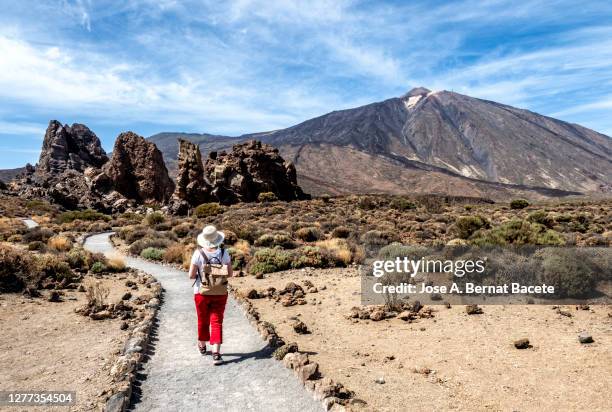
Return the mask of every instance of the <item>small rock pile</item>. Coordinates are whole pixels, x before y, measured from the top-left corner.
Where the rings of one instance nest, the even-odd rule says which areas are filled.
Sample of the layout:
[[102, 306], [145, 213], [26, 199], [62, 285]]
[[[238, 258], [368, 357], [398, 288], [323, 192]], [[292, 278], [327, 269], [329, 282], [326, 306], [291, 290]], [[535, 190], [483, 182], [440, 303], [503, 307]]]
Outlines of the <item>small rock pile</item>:
[[391, 318], [398, 318], [404, 321], [409, 322], [421, 318], [430, 318], [434, 317], [434, 310], [431, 308], [425, 308], [418, 300], [413, 303], [404, 303], [398, 306], [398, 310], [389, 310], [383, 305], [374, 305], [362, 307], [352, 307], [346, 318], [358, 320], [358, 319], [365, 320], [379, 321]]
[[257, 291], [256, 289], [252, 289], [247, 292], [245, 296], [249, 299], [269, 298], [281, 303], [283, 306], [287, 307], [297, 305], [303, 305], [307, 304], [306, 297], [308, 293], [313, 294], [318, 293], [318, 289], [309, 280], [305, 280], [301, 283], [305, 286], [303, 287], [293, 282], [287, 283], [283, 289], [279, 290], [273, 287], [269, 287], [262, 291]]

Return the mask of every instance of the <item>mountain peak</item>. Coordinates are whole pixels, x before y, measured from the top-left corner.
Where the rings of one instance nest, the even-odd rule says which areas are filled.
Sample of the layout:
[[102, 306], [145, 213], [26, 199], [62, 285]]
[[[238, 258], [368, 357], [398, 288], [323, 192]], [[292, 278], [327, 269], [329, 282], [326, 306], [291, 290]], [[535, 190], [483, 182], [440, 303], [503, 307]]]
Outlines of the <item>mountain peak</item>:
[[426, 95], [432, 91], [424, 87], [415, 87], [402, 96], [402, 98], [406, 98], [418, 96], [422, 96]]

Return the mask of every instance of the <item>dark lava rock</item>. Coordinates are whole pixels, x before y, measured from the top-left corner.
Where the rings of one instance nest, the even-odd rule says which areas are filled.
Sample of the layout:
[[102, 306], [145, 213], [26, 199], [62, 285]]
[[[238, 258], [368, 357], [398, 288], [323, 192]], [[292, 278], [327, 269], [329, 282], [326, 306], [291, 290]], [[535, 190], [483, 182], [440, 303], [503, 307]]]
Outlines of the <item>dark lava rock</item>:
[[220, 203], [227, 204], [256, 201], [260, 193], [271, 192], [280, 200], [288, 201], [311, 198], [297, 185], [297, 176], [295, 167], [291, 162], [287, 162], [280, 156], [278, 149], [258, 141], [253, 140], [245, 143], [234, 145], [230, 153], [222, 152], [211, 152], [205, 164], [205, 173], [212, 187], [212, 194]]
[[178, 171], [176, 182], [176, 188], [174, 196], [177, 200], [186, 202], [191, 206], [197, 206], [203, 203], [214, 200], [211, 195], [212, 188], [205, 179], [204, 170], [199, 146], [189, 141], [179, 138]]
[[111, 160], [103, 168], [104, 172], [110, 179], [115, 190], [125, 197], [143, 203], [167, 202], [174, 191], [174, 184], [170, 178], [161, 153], [153, 143], [146, 141], [143, 137], [131, 132], [125, 132], [120, 134], [115, 142]]
[[593, 343], [594, 341], [591, 335], [587, 332], [581, 332], [578, 336], [579, 342], [583, 344]]
[[525, 338], [521, 338], [523, 339], [516, 340], [514, 343], [515, 348], [520, 349], [526, 349], [531, 347], [529, 339]]
[[466, 312], [468, 315], [481, 314], [483, 313], [483, 311], [478, 305], [472, 304], [466, 306]]

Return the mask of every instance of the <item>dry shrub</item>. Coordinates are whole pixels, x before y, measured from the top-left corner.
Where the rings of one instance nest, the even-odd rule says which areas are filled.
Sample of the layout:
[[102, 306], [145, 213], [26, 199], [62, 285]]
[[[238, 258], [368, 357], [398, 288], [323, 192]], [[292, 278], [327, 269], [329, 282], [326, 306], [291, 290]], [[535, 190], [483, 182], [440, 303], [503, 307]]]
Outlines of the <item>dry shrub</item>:
[[110, 293], [110, 289], [99, 281], [95, 281], [90, 283], [86, 288], [86, 297], [88, 304], [88, 306], [96, 311], [100, 310], [106, 307], [106, 300]]
[[49, 247], [53, 250], [60, 252], [66, 252], [72, 248], [72, 241], [67, 237], [63, 235], [56, 235], [49, 239], [47, 243]]
[[329, 251], [329, 252], [337, 262], [345, 266], [347, 266], [352, 262], [353, 254], [348, 243], [345, 239], [335, 238], [324, 240], [316, 242], [316, 245], [320, 247]]
[[125, 260], [123, 256], [117, 253], [114, 253], [108, 256], [107, 255], [107, 259], [106, 264], [107, 268], [114, 272], [120, 272], [125, 270], [126, 266]]
[[187, 246], [178, 243], [172, 245], [165, 249], [163, 256], [163, 261], [170, 263], [179, 263], [184, 264], [184, 257]]
[[25, 286], [30, 275], [34, 268], [34, 264], [30, 256], [26, 253], [16, 248], [6, 245], [0, 244], [0, 292], [20, 292]]

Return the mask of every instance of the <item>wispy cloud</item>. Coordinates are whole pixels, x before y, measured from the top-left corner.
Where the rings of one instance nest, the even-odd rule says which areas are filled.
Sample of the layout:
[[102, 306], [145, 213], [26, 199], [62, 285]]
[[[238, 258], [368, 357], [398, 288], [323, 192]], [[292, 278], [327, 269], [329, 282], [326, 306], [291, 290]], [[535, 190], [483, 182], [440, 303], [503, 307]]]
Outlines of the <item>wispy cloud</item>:
[[183, 130], [235, 134], [281, 128], [327, 112], [399, 95], [415, 85], [446, 89], [519, 106], [576, 122], [606, 133], [612, 133], [612, 121], [609, 115], [612, 85], [612, 3], [599, 1], [582, 4], [567, 0], [548, 0], [518, 3], [508, 0], [465, 0], [445, 3], [341, 0], [284, 1], [232, 0], [221, 2], [210, 0], [130, 0], [118, 3], [110, 0], [57, 0], [46, 2], [18, 1], [4, 6], [0, 21], [0, 131], [29, 135], [51, 118], [85, 119], [93, 127], [143, 128], [147, 130]]

